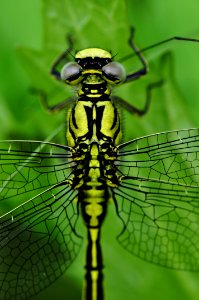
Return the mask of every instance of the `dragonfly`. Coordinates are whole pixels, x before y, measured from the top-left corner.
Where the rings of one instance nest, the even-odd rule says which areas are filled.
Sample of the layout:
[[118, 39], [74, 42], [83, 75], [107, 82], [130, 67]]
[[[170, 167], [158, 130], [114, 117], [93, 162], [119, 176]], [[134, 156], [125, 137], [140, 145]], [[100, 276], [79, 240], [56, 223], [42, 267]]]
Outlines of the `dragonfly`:
[[[72, 50], [72, 42], [67, 50], [53, 64], [51, 73], [54, 77], [75, 89], [75, 96], [47, 109], [53, 111], [62, 109], [73, 103], [67, 114], [67, 145], [44, 141], [10, 140], [0, 141], [0, 198], [1, 202], [0, 235], [0, 300], [25, 300], [37, 294], [58, 279], [75, 260], [82, 244], [83, 238], [79, 231], [79, 216], [82, 216], [87, 238], [85, 273], [82, 296], [84, 300], [104, 300], [103, 277], [103, 261], [100, 236], [103, 222], [107, 215], [108, 203], [115, 205], [115, 212], [123, 226], [117, 237], [118, 242], [124, 249], [148, 262], [179, 270], [199, 271], [199, 128], [195, 128], [158, 133], [123, 142], [120, 117], [117, 104], [138, 115], [144, 115], [149, 108], [151, 91], [162, 83], [158, 82], [149, 85], [146, 102], [144, 109], [138, 109], [119, 97], [112, 95], [112, 89], [118, 85], [136, 80], [147, 74], [148, 68], [142, 52], [172, 40], [199, 41], [194, 39], [174, 37], [139, 50], [133, 43], [134, 30], [131, 29], [129, 44], [133, 50], [142, 63], [142, 69], [127, 75], [120, 62], [115, 61], [110, 52], [97, 48], [90, 48], [78, 51], [75, 55], [74, 61], [66, 62]], [[47, 107], [47, 100], [43, 100]], [[61, 62], [63, 66], [59, 71]]]

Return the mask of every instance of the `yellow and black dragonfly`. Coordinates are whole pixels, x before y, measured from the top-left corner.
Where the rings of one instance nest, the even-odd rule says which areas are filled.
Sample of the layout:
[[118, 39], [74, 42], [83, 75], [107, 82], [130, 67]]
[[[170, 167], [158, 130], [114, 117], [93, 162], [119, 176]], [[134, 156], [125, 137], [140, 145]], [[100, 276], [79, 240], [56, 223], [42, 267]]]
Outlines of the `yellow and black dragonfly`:
[[[108, 203], [112, 200], [115, 206], [115, 212], [121, 221], [122, 229], [117, 238], [122, 247], [131, 253], [147, 261], [170, 268], [199, 271], [199, 129], [188, 129], [154, 134], [122, 143], [122, 133], [117, 104], [141, 116], [148, 110], [151, 90], [162, 82], [152, 84], [148, 88], [146, 104], [143, 110], [139, 110], [118, 97], [112, 95], [112, 88], [117, 85], [135, 80], [147, 73], [147, 65], [141, 53], [148, 49], [173, 39], [194, 41], [198, 40], [175, 37], [139, 51], [132, 41], [133, 33], [132, 29], [129, 44], [144, 66], [136, 72], [127, 75], [122, 65], [118, 62], [114, 61], [110, 52], [97, 48], [90, 48], [77, 52], [72, 62], [65, 62], [60, 72], [59, 67], [71, 51], [72, 46], [54, 63], [51, 73], [58, 79], [75, 88], [75, 96], [49, 109], [55, 110], [67, 107], [68, 103], [73, 103], [67, 114], [67, 146], [48, 142], [13, 140], [0, 142], [0, 198], [2, 202], [0, 224], [0, 300], [25, 300], [38, 293], [59, 278], [72, 263], [76, 257], [82, 243], [82, 237], [78, 230], [78, 218], [81, 213], [87, 231], [86, 268], [83, 292], [83, 300], [104, 300], [102, 271], [103, 267], [100, 235], [102, 224], [106, 216]], [[3, 200], [9, 205], [4, 209]]]

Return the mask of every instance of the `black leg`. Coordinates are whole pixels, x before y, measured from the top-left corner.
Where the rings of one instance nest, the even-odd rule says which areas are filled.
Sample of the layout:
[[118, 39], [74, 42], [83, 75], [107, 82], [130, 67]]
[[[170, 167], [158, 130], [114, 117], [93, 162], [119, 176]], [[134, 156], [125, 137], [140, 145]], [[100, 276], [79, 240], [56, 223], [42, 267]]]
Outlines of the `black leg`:
[[61, 80], [60, 73], [60, 71], [64, 64], [68, 62], [68, 57], [69, 55], [72, 56], [71, 52], [73, 48], [73, 40], [71, 36], [69, 34], [67, 37], [68, 45], [69, 43], [69, 48], [62, 53], [53, 64], [51, 68], [50, 74], [54, 76], [57, 80]]
[[[50, 112], [55, 112], [59, 111], [63, 109], [68, 105], [75, 101], [75, 97], [71, 97], [55, 105], [51, 106], [49, 106], [48, 102], [47, 95], [43, 90], [37, 89], [33, 87], [33, 88], [30, 89], [31, 93], [33, 93], [39, 96], [42, 104], [45, 109]], [[69, 48], [61, 54], [58, 58], [53, 64], [50, 71], [50, 74], [54, 76], [57, 80], [61, 80], [60, 73], [60, 71], [64, 64], [68, 62], [68, 56], [71, 55], [72, 55], [71, 52], [73, 48], [73, 41], [72, 36], [68, 35], [67, 37], [68, 45], [69, 43]]]
[[[148, 46], [144, 48], [143, 48], [138, 51], [139, 53], [140, 54], [144, 52], [159, 46], [167, 43], [173, 41], [181, 41], [194, 42], [199, 43], [199, 39], [190, 38], [174, 36], [174, 37], [169, 38], [164, 40]], [[136, 53], [131, 53], [127, 55], [121, 59], [120, 58], [119, 62], [123, 62], [133, 57], [138, 55], [138, 53], [134, 52]]]
[[55, 105], [51, 106], [48, 105], [48, 102], [47, 95], [44, 91], [33, 88], [32, 87], [31, 92], [39, 96], [42, 104], [45, 109], [49, 112], [51, 113], [58, 112], [65, 108], [69, 105], [74, 102], [76, 98], [74, 97], [72, 97], [68, 98], [61, 102]]
[[151, 93], [154, 88], [158, 88], [159, 87], [163, 84], [163, 80], [157, 82], [149, 84], [146, 89], [146, 100], [145, 105], [143, 109], [139, 109], [134, 106], [131, 104], [127, 102], [121, 98], [117, 96], [113, 96], [113, 100], [121, 106], [128, 111], [133, 114], [137, 114], [138, 116], [142, 116], [148, 112], [150, 106], [151, 100]]
[[135, 45], [133, 42], [134, 32], [135, 31], [133, 27], [131, 27], [130, 36], [128, 42], [130, 46], [134, 51], [135, 52], [134, 55], [136, 55], [139, 59], [144, 67], [133, 73], [128, 74], [124, 82], [127, 82], [135, 80], [148, 73], [148, 68], [147, 63], [144, 58], [140, 52], [140, 51]]
[[156, 47], [167, 43], [173, 41], [178, 41], [197, 42], [198, 44], [199, 40], [199, 39], [190, 38], [184, 37], [175, 36], [156, 43], [148, 46], [144, 48], [139, 50], [134, 44], [133, 41], [134, 32], [134, 28], [131, 28], [131, 31], [129, 41], [128, 41], [130, 46], [134, 51], [134, 53], [132, 53], [126, 56], [119, 60], [120, 63], [125, 61], [135, 56], [137, 56], [140, 60], [143, 66], [144, 67], [136, 72], [128, 74], [125, 81], [126, 82], [132, 81], [137, 79], [144, 75], [146, 75], [148, 71], [148, 68], [147, 63], [142, 55], [142, 53], [148, 50], [152, 49]]

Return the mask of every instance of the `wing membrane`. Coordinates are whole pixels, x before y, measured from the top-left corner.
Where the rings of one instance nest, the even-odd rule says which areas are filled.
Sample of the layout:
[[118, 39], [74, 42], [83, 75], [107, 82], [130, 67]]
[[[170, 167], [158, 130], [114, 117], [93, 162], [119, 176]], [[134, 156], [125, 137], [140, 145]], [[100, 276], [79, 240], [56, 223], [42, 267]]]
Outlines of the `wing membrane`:
[[73, 203], [77, 196], [77, 192], [67, 183], [67, 178], [76, 166], [71, 157], [71, 148], [64, 146], [46, 142], [28, 141], [0, 141], [0, 200], [8, 200], [1, 203], [0, 232], [0, 299], [4, 300], [9, 299], [27, 299], [46, 287], [56, 280], [74, 260], [78, 252], [81, 242], [81, 238], [77, 234], [75, 229], [78, 216], [77, 204]]
[[22, 194], [29, 193], [29, 198], [33, 197], [47, 188], [56, 184], [57, 183], [66, 179], [71, 171], [70, 168], [74, 168], [75, 164], [71, 158], [71, 149], [68, 147], [46, 142], [28, 141], [0, 141], [0, 200], [2, 200], [10, 198], [9, 205], [9, 209], [11, 209], [21, 202], [22, 204], [23, 200]]
[[27, 299], [46, 287], [56, 280], [69, 266], [73, 261], [78, 253], [81, 242], [81, 238], [76, 234], [75, 227], [78, 217], [77, 206], [72, 203], [78, 194], [70, 186], [65, 183], [61, 183], [41, 193], [0, 218], [0, 253], [1, 263], [0, 282], [0, 299]]
[[124, 227], [118, 238], [119, 243], [128, 251], [144, 259], [157, 264], [171, 268], [198, 271], [199, 267], [199, 170], [199, 132], [197, 128], [187, 130], [168, 132], [149, 136], [125, 143], [119, 146], [119, 151], [118, 158], [115, 163], [121, 175], [121, 185], [117, 188], [113, 190], [113, 195], [117, 208], [118, 214], [122, 220]]
[[148, 136], [128, 142], [119, 146], [118, 158], [116, 161], [117, 166], [121, 168], [122, 172], [126, 175], [151, 179], [180, 184], [195, 186], [199, 186], [199, 129], [187, 129], [189, 130], [172, 131]]

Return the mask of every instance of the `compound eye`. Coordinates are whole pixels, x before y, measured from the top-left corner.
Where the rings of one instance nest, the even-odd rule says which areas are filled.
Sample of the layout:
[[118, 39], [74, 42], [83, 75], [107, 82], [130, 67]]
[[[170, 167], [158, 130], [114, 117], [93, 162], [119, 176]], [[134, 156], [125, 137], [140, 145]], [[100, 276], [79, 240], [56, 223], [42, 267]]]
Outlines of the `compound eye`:
[[65, 64], [62, 69], [61, 72], [61, 79], [64, 81], [71, 81], [75, 80], [81, 75], [82, 67], [78, 64], [75, 62], [70, 62], [66, 64]]
[[105, 76], [108, 79], [112, 81], [117, 81], [121, 82], [125, 80], [126, 76], [126, 73], [124, 68], [120, 63], [116, 62], [111, 62], [107, 64], [102, 68], [102, 70]]

